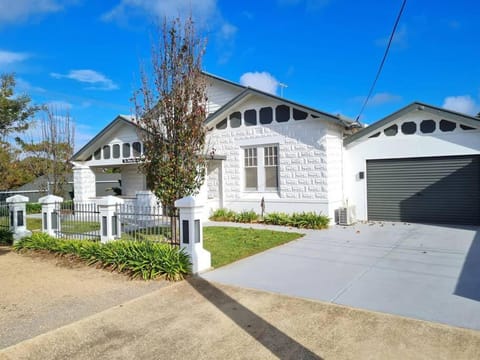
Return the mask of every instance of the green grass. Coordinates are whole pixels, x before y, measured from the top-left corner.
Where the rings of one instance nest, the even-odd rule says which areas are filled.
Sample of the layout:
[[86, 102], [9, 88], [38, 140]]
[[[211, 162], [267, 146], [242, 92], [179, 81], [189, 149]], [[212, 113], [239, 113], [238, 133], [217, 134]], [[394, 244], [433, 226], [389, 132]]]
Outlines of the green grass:
[[98, 222], [87, 221], [83, 222], [64, 220], [61, 223], [61, 227], [62, 232], [69, 233], [84, 233], [94, 231], [99, 231], [100, 229], [100, 223]]
[[[93, 231], [100, 231], [100, 222], [81, 222], [64, 220], [61, 224], [62, 226], [62, 230], [66, 233], [85, 233]], [[42, 219], [36, 218], [27, 218], [27, 229], [33, 232], [37, 231], [41, 231], [42, 227]]]
[[144, 228], [134, 231], [122, 232], [121, 236], [121, 240], [147, 241], [165, 242], [170, 237], [171, 231], [169, 224], [168, 226], [160, 226], [154, 227]]
[[26, 221], [27, 225], [27, 229], [33, 232], [37, 231], [41, 231], [42, 227], [42, 220], [38, 218], [27, 218]]
[[204, 247], [211, 252], [212, 262], [212, 266], [216, 268], [255, 254], [299, 238], [304, 234], [285, 232], [229, 227], [204, 227], [203, 231], [204, 241]]

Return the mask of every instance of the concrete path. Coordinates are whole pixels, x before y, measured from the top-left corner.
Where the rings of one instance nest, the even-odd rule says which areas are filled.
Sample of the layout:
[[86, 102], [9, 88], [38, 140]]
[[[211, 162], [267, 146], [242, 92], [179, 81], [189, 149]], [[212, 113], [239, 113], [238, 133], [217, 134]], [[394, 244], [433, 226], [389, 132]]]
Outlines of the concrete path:
[[70, 359], [188, 359], [335, 359], [339, 360], [346, 359], [480, 359], [480, 332], [461, 329], [394, 316], [353, 309], [347, 307], [288, 297], [264, 292], [211, 284], [199, 278], [193, 279], [169, 286], [66, 326], [20, 343], [0, 351], [0, 359]]
[[341, 304], [462, 327], [480, 330], [480, 233], [478, 227], [456, 227], [393, 223], [376, 223], [372, 224], [361, 224], [350, 227], [335, 227], [321, 231], [307, 231], [304, 238], [204, 274], [205, 279], [221, 283]]

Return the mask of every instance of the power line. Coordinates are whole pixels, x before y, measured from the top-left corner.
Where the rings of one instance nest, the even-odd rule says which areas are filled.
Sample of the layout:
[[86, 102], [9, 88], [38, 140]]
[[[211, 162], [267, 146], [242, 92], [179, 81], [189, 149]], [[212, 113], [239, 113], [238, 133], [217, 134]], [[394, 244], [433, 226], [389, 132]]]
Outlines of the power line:
[[372, 94], [380, 75], [387, 57], [392, 42], [398, 25], [407, 1], [408, 0], [403, 0], [402, 5], [398, 14], [393, 28], [390, 37], [383, 57], [377, 72], [374, 80], [367, 96], [363, 104], [359, 114], [356, 119], [356, 122], [359, 123], [360, 116], [361, 116]]

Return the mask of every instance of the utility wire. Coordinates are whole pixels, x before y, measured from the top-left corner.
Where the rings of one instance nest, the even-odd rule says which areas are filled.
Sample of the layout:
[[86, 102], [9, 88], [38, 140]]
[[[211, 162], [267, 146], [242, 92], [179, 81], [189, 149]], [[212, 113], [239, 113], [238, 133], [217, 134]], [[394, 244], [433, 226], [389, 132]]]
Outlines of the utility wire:
[[387, 57], [398, 25], [405, 7], [407, 0], [403, 0], [402, 5], [398, 14], [393, 28], [390, 37], [383, 57], [377, 72], [374, 80], [367, 96], [363, 104], [359, 114], [356, 119], [357, 124], [361, 122], [359, 120], [372, 94], [380, 75]]

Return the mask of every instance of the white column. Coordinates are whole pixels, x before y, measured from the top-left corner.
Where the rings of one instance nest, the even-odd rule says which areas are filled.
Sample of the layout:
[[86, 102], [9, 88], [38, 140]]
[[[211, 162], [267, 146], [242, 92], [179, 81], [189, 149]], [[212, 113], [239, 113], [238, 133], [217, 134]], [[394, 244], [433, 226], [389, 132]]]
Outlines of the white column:
[[205, 271], [211, 268], [211, 254], [203, 248], [203, 229], [202, 225], [203, 205], [199, 200], [191, 196], [187, 196], [174, 202], [179, 211], [180, 242], [182, 249], [183, 247], [190, 256], [192, 263], [192, 272], [195, 274]]
[[58, 231], [60, 231], [60, 216], [59, 218], [60, 205], [64, 200], [63, 198], [58, 196], [52, 195], [48, 195], [40, 198], [38, 201], [42, 206], [42, 232], [46, 233], [52, 236], [57, 236]]
[[74, 198], [75, 202], [82, 203], [88, 202], [92, 198], [96, 197], [96, 179], [95, 174], [92, 169], [88, 166], [75, 163], [73, 168], [74, 190]]
[[6, 203], [7, 203], [9, 207], [10, 217], [10, 229], [13, 233], [13, 237], [14, 241], [17, 241], [24, 237], [30, 236], [31, 232], [26, 228], [26, 204], [29, 200], [29, 198], [24, 196], [19, 195], [15, 195], [6, 199]]
[[120, 218], [116, 214], [116, 206], [124, 203], [123, 199], [113, 196], [108, 196], [100, 198], [96, 202], [98, 207], [100, 218], [100, 226], [101, 242], [104, 243], [120, 238], [121, 234], [121, 225]]

